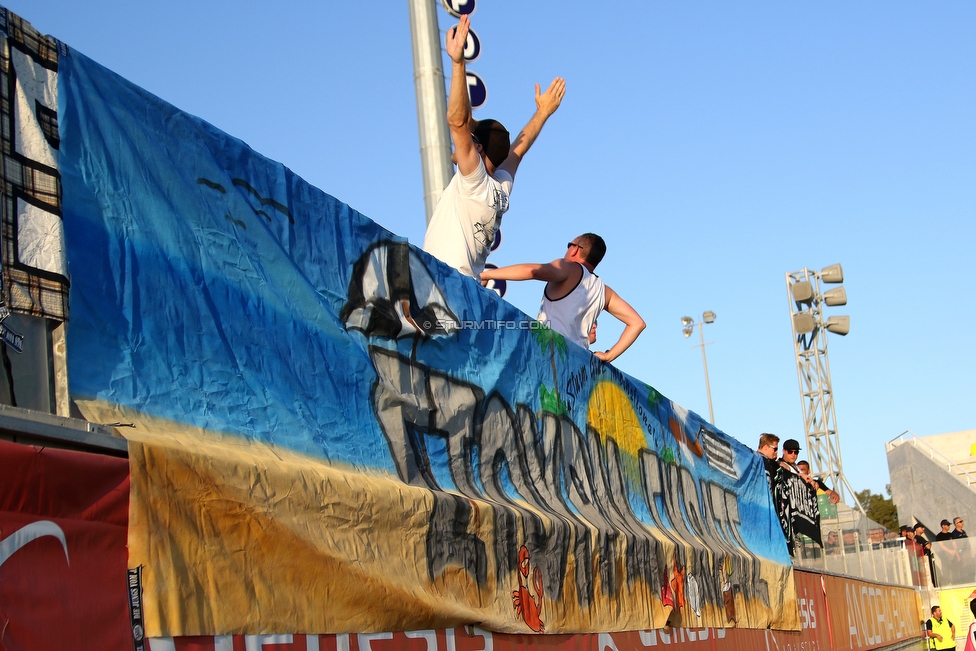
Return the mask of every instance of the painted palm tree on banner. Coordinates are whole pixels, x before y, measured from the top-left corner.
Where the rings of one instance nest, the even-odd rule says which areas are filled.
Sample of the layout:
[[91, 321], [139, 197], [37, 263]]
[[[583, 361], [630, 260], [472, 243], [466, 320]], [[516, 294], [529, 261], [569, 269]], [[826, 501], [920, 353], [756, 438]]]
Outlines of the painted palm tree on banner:
[[549, 353], [553, 378], [553, 391], [549, 391], [544, 384], [540, 384], [540, 400], [542, 409], [559, 415], [563, 415], [568, 413], [565, 403], [560, 398], [558, 388], [559, 384], [556, 366], [556, 353], [558, 352], [561, 360], [565, 361], [568, 353], [566, 339], [560, 334], [547, 326], [530, 331], [543, 353]]

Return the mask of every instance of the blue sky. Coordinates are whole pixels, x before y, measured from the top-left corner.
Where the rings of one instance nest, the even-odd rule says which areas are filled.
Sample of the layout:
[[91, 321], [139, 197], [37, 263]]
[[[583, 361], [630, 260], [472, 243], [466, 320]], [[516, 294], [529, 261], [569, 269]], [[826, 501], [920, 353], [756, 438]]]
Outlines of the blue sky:
[[[973, 253], [976, 213], [976, 4], [970, 2], [750, 3], [532, 3], [509, 0], [480, 0], [471, 21], [483, 44], [482, 55], [470, 67], [485, 80], [490, 96], [476, 117], [497, 117], [515, 134], [533, 113], [533, 86], [565, 76], [568, 95], [519, 169], [495, 264], [552, 260], [565, 252], [565, 242], [586, 230], [603, 234], [610, 248], [599, 274], [643, 315], [649, 327], [616, 365], [689, 409], [708, 415], [700, 351], [681, 335], [680, 317], [714, 310], [718, 319], [705, 330], [716, 425], [753, 448], [761, 431], [802, 439], [803, 425], [784, 274], [842, 262], [850, 304], [827, 313], [851, 315], [851, 335], [828, 340], [835, 406], [845, 473], [853, 487], [882, 493], [888, 480], [884, 443], [909, 429], [923, 435], [975, 428]], [[413, 243], [423, 243], [424, 213], [407, 2], [167, 2], [9, 0], [3, 4], [36, 26], [166, 100], [232, 134]], [[541, 284], [511, 286], [507, 299], [533, 316], [537, 311]], [[599, 335], [608, 348], [619, 332], [604, 317]], [[455, 22], [438, 7], [441, 30]]]

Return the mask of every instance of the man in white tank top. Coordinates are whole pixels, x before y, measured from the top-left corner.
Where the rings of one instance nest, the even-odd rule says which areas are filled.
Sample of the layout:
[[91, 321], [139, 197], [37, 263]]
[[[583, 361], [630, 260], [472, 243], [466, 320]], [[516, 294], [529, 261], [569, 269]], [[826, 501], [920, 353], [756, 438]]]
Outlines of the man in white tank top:
[[606, 254], [606, 244], [600, 236], [587, 232], [570, 242], [564, 257], [545, 264], [528, 263], [484, 270], [480, 275], [481, 280], [541, 280], [547, 282], [538, 318], [567, 339], [588, 349], [592, 328], [601, 312], [605, 310], [623, 323], [625, 328], [617, 342], [609, 350], [593, 353], [603, 361], [612, 362], [633, 343], [645, 327], [645, 322], [633, 308], [592, 272]]

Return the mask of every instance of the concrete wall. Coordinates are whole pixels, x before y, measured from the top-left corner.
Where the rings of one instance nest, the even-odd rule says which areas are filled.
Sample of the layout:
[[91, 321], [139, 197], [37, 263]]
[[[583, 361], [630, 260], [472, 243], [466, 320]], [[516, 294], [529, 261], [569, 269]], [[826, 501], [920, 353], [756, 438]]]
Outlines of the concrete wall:
[[[939, 523], [943, 518], [951, 520], [956, 516], [961, 516], [966, 522], [967, 532], [976, 537], [976, 487], [971, 487], [948, 470], [941, 460], [932, 460], [927, 449], [917, 447], [910, 439], [889, 448], [887, 455], [891, 483], [892, 499], [897, 509], [900, 524], [912, 524], [919, 520], [930, 530], [933, 537], [940, 530]], [[926, 437], [924, 442], [929, 443], [934, 437]]]

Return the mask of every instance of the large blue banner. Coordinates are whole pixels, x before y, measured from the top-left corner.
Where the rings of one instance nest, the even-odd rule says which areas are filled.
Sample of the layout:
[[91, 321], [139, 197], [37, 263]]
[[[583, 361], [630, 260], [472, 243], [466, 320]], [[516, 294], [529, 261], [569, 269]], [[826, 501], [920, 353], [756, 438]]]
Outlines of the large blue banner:
[[[384, 620], [382, 607], [358, 631], [477, 622], [498, 630], [546, 632], [648, 628], [670, 624], [694, 626], [792, 627], [797, 625], [789, 557], [762, 466], [755, 453], [694, 414], [536, 323], [495, 295], [204, 121], [182, 112], [70, 49], [59, 61], [60, 164], [71, 293], [68, 347], [71, 397], [81, 405], [106, 405], [138, 418], [223, 435], [320, 460], [324, 467], [402, 487], [421, 517], [415, 531], [385, 530], [380, 518], [361, 526], [363, 547], [381, 538], [403, 540], [404, 558], [416, 553], [424, 569], [411, 578], [392, 568], [404, 559], [357, 559], [353, 569], [398, 587], [381, 591], [389, 602], [424, 597], [414, 620]], [[181, 606], [157, 593], [157, 634], [199, 634], [189, 615], [166, 612]], [[259, 596], [223, 615], [223, 628], [250, 633], [262, 604]], [[147, 574], [147, 590], [176, 590], [178, 569], [167, 580]], [[227, 600], [196, 587], [201, 609], [226, 607]], [[151, 467], [139, 468], [134, 455], [133, 482], [162, 482]], [[131, 542], [132, 548], [180, 533], [154, 530]], [[332, 498], [371, 501], [334, 491]], [[344, 589], [356, 591], [357, 578], [349, 576]]]

